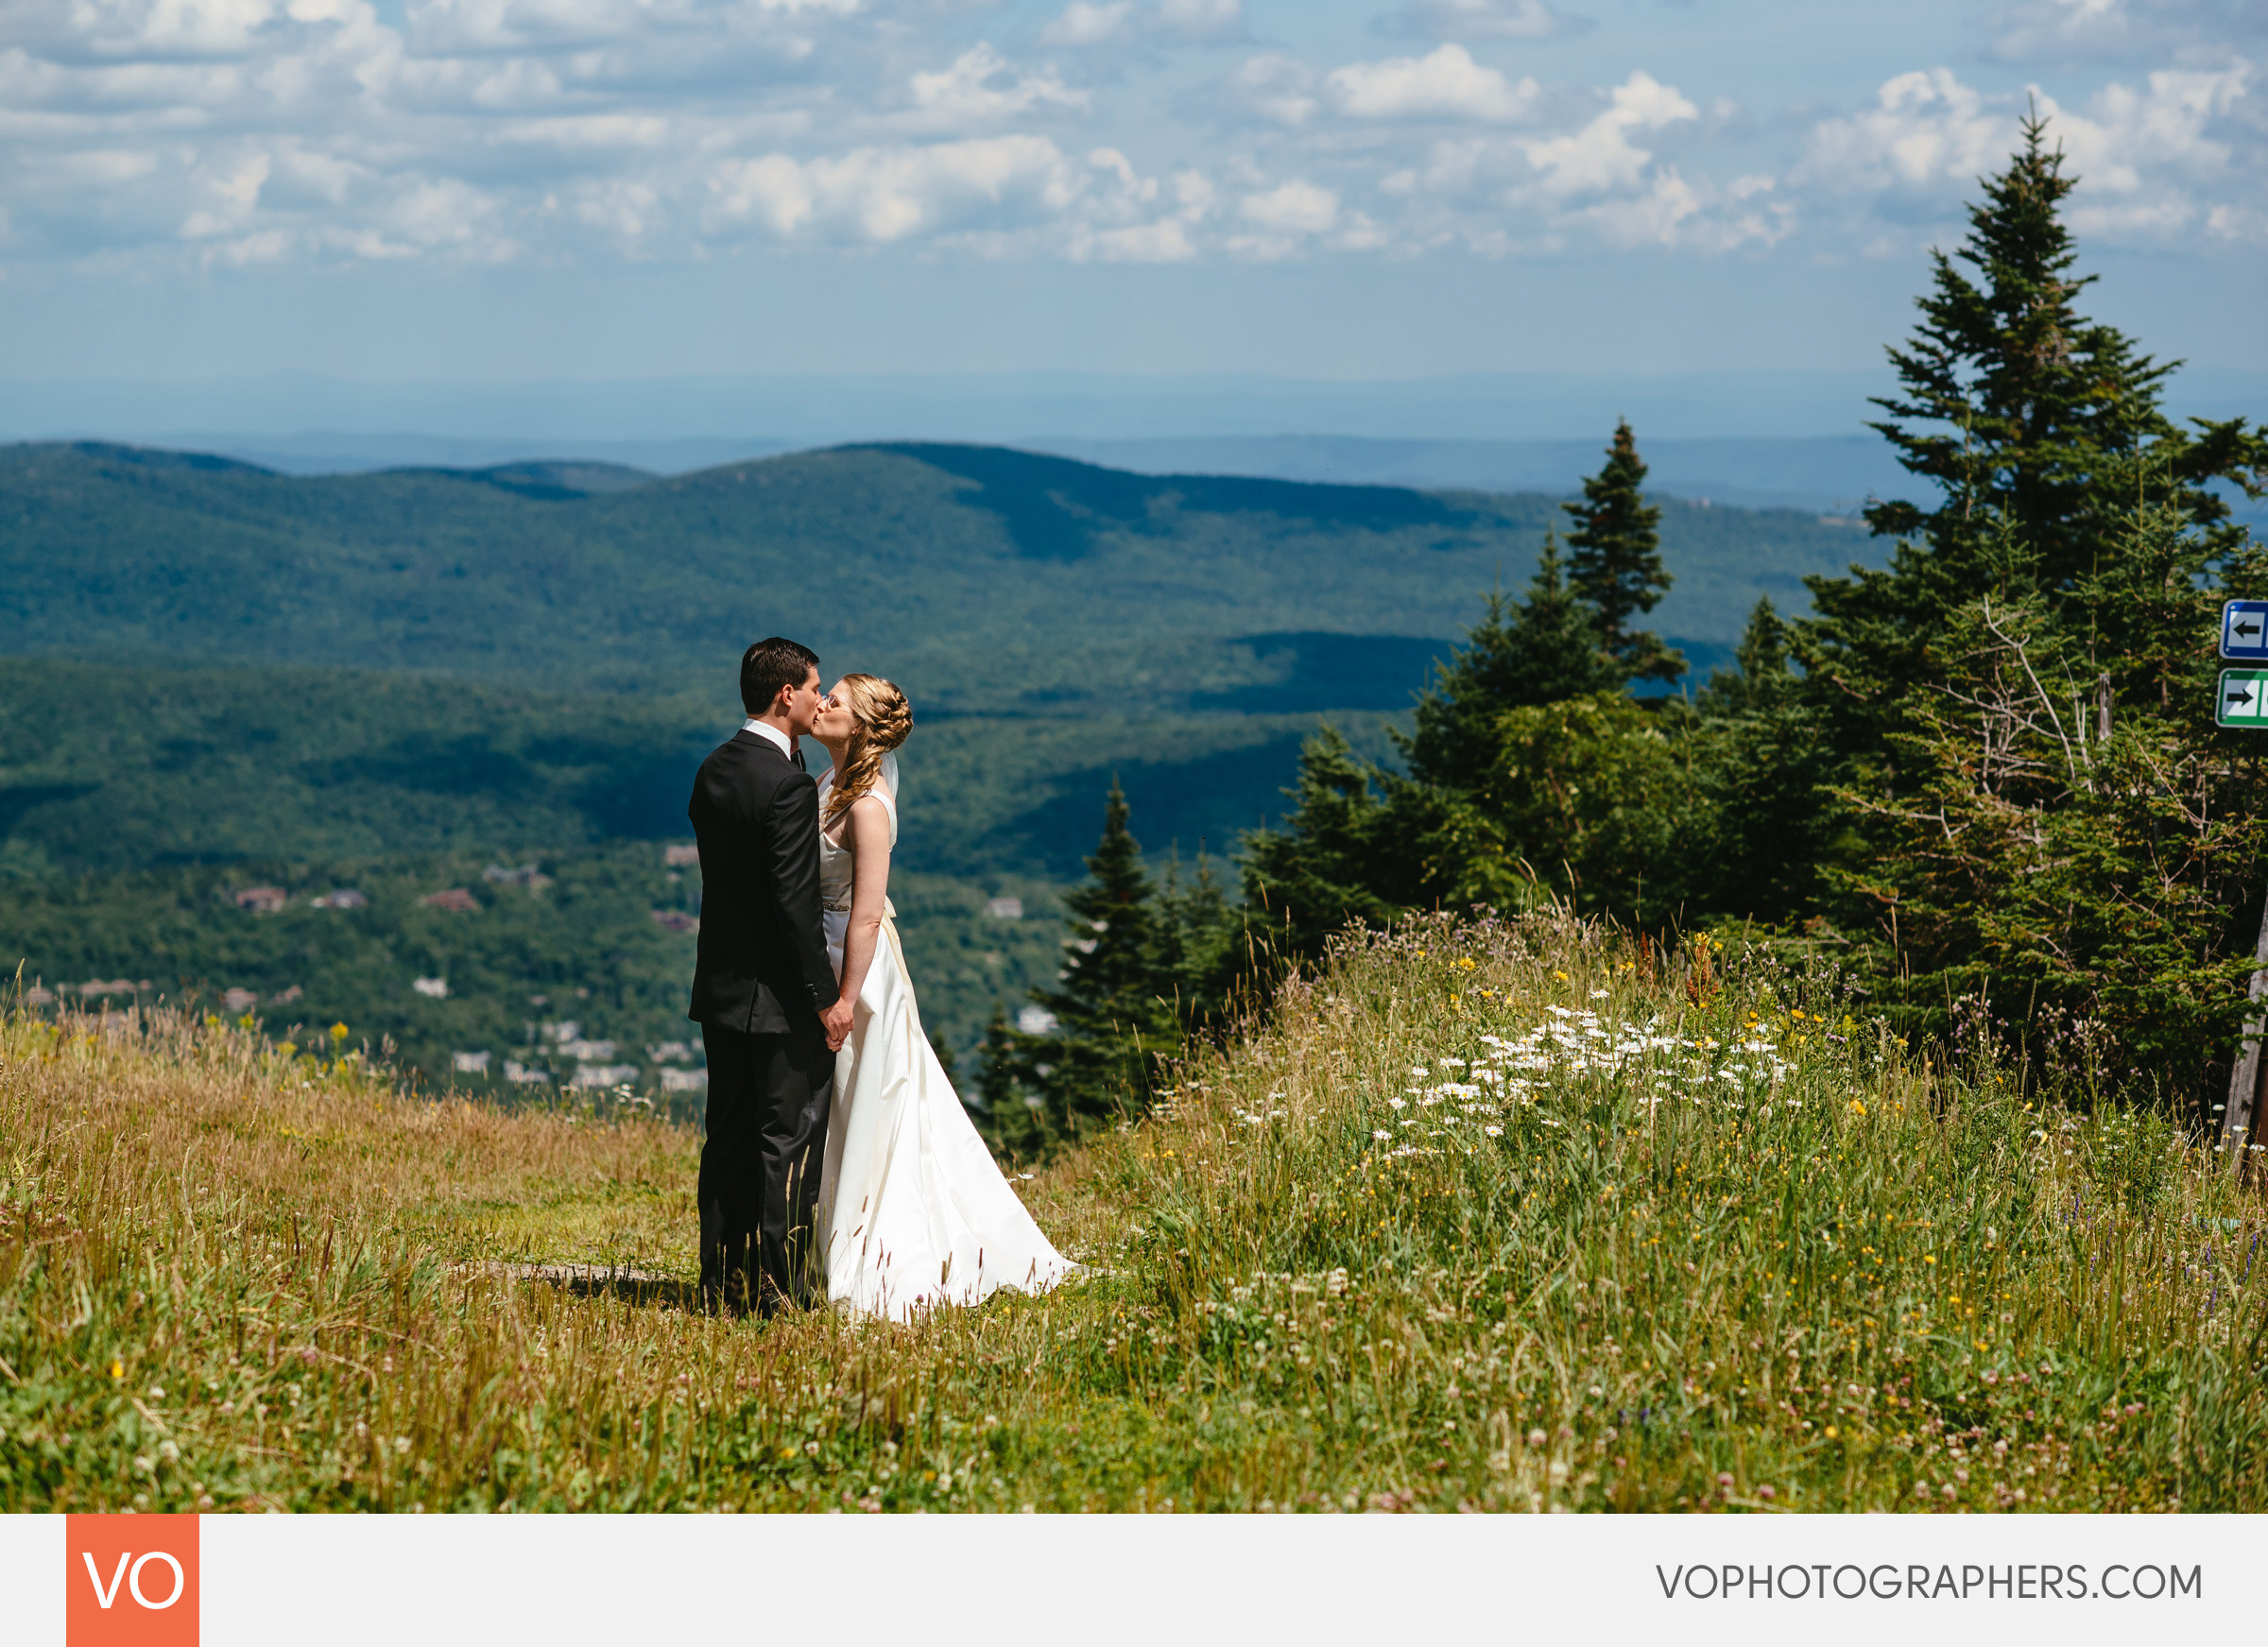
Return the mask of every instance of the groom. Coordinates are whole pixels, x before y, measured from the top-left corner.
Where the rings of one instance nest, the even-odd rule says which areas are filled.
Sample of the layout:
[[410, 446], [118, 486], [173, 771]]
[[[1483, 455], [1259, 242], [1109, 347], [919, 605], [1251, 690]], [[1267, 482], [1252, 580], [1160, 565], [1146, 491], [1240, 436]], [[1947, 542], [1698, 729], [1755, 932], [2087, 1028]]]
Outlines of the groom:
[[773, 637], [750, 646], [742, 659], [740, 687], [747, 718], [738, 733], [706, 758], [687, 809], [698, 843], [703, 886], [696, 968], [688, 1017], [701, 1024], [709, 1075], [706, 1133], [697, 1181], [703, 1307], [773, 1313], [783, 1303], [809, 1305], [824, 1297], [812, 1244], [835, 1056], [851, 1026], [852, 1007], [841, 1003], [824, 942], [818, 881], [819, 818], [816, 782], [805, 771], [796, 740], [812, 729], [822, 702], [816, 655], [793, 641]]

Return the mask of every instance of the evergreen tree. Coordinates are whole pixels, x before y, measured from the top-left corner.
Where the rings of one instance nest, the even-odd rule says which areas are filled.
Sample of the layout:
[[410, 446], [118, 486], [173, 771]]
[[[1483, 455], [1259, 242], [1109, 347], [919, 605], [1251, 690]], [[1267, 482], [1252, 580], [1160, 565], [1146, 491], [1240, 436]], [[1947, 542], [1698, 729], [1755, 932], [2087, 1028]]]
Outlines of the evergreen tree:
[[1633, 628], [1631, 620], [1652, 610], [1673, 581], [1662, 566], [1658, 546], [1659, 509], [1644, 504], [1642, 486], [1647, 472], [1626, 420], [1620, 420], [1602, 470], [1583, 482], [1584, 501], [1561, 506], [1577, 524], [1567, 540], [1572, 552], [1570, 580], [1573, 590], [1595, 612], [1600, 646], [1620, 666], [1623, 678], [1675, 681], [1686, 672], [1686, 661], [1649, 631]]
[[1948, 677], [1932, 690], [1908, 695], [1888, 743], [1908, 781], [1850, 790], [1847, 801], [1874, 823], [1878, 850], [1836, 873], [1853, 909], [1869, 910], [1878, 998], [1915, 1028], [1944, 1035], [1962, 1001], [1988, 1004], [2036, 1058], [2133, 1097], [2179, 1096], [2208, 1120], [2245, 1009], [2261, 865], [2268, 854], [2268, 783], [2233, 735], [2211, 727], [2216, 662], [2198, 643], [2212, 632], [2224, 595], [2259, 592], [2268, 577], [2268, 556], [2251, 545], [2225, 559], [2221, 579], [2209, 575], [2210, 539], [2174, 505], [2142, 508], [2103, 553], [2104, 570], [2078, 580], [2057, 601], [2026, 590], [2039, 581], [2035, 556], [2005, 521], [1979, 558], [2001, 567], [2016, 595], [1985, 594], [1948, 616]]
[[1059, 1135], [1074, 1136], [1146, 1104], [1159, 1062], [1178, 1051], [1179, 1034], [1171, 1002], [1160, 999], [1158, 967], [1160, 935], [1154, 892], [1128, 824], [1129, 809], [1116, 781], [1107, 801], [1104, 830], [1095, 852], [1086, 860], [1091, 880], [1061, 896], [1067, 911], [1063, 968], [1057, 989], [1033, 991], [1033, 999], [1054, 1016], [1057, 1025], [1043, 1049], [1035, 1049], [1028, 1068], [1047, 1107], [1047, 1121]]
[[2086, 286], [2061, 210], [2074, 183], [2035, 117], [2006, 169], [1984, 181], [1958, 252], [1936, 255], [1913, 337], [1890, 355], [1901, 387], [1876, 426], [1940, 496], [1933, 507], [1888, 501], [1867, 510], [1874, 531], [1898, 540], [1886, 568], [1811, 582], [1815, 615], [1793, 626], [1803, 735], [1781, 748], [1782, 782], [1809, 769], [1818, 813], [1783, 824], [1784, 838], [1824, 863], [1821, 903], [1866, 946], [1876, 998], [1923, 1031], [1945, 1034], [1961, 1001], [1988, 1002], [2043, 1060], [2088, 1047], [2090, 1073], [2112, 1085], [2206, 1094], [2227, 1059], [2243, 1000], [2263, 850], [2259, 777], [2211, 723], [2213, 609], [2222, 593], [2258, 595], [2263, 568], [2209, 483], [2260, 477], [2268, 445], [2240, 420], [2176, 428], [2158, 406], [2169, 371], [2125, 335], [2077, 312]]
[[1358, 759], [1338, 730], [1327, 726], [1302, 748], [1296, 804], [1280, 830], [1256, 831], [1246, 835], [1243, 869], [1246, 907], [1243, 964], [1262, 978], [1281, 960], [1318, 956], [1331, 936], [1352, 920], [1382, 926], [1422, 896], [1416, 854], [1407, 839], [1397, 845], [1394, 815], [1373, 786], [1384, 780], [1374, 766]]
[[1435, 663], [1435, 678], [1415, 709], [1415, 734], [1403, 744], [1411, 774], [1420, 782], [1454, 788], [1469, 787], [1478, 781], [1499, 747], [1495, 721], [1505, 710], [1544, 704], [1619, 688], [1628, 677], [1617, 662], [1601, 652], [1599, 613], [1565, 578], [1555, 537], [1548, 532], [1534, 578], [1517, 609], [1494, 592], [1487, 598], [1486, 612], [1446, 663]]
[[1816, 896], [1822, 850], [1814, 834], [1822, 816], [1816, 786], [1821, 756], [1816, 728], [1799, 699], [1800, 678], [1793, 671], [1789, 627], [1765, 596], [1753, 609], [1730, 671], [1717, 671], [1696, 695], [1698, 781], [1710, 808], [1706, 883], [1696, 895], [1711, 913], [1780, 921], [1807, 911]]
[[[1895, 444], [1904, 467], [1943, 492], [1934, 509], [1898, 500], [1871, 505], [1865, 515], [1875, 534], [1899, 540], [1888, 569], [1810, 580], [1816, 616], [1796, 627], [1811, 706], [1838, 754], [1871, 756], [1900, 715], [1903, 694], [1944, 672], [1941, 643], [1953, 614], [1988, 593], [2008, 600], [2035, 592], [2054, 607], [2112, 546], [2137, 506], [2177, 506], [2210, 555], [2227, 554], [2242, 538], [2209, 482], [2261, 474], [2268, 446], [2240, 420], [2198, 423], [2195, 436], [2175, 427], [2158, 406], [2163, 383], [2177, 363], [2157, 364], [2121, 332], [2079, 316], [2074, 300], [2096, 277], [2075, 275], [2076, 250], [2059, 210], [2076, 182], [2046, 142], [2045, 119], [2025, 122], [2021, 147], [1968, 213], [1970, 230], [1957, 254], [1933, 253], [1933, 289], [1916, 301], [1922, 317], [1906, 348], [1889, 350], [1902, 393], [1877, 401], [1890, 418], [1872, 425]], [[2003, 519], [2026, 545], [2022, 588], [2009, 584], [1994, 547]], [[2132, 490], [2104, 483], [2111, 468], [2133, 478]], [[2151, 461], [2137, 468], [2125, 461], [2146, 451]]]
[[[1484, 617], [1444, 664], [1416, 708], [1414, 734], [1398, 740], [1409, 764], [1407, 779], [1358, 760], [1341, 736], [1328, 728], [1303, 749], [1296, 807], [1280, 829], [1247, 835], [1244, 870], [1249, 944], [1274, 960], [1312, 957], [1350, 919], [1377, 926], [1412, 908], [1481, 904], [1511, 909], [1552, 892], [1592, 908], [1634, 908], [1642, 886], [1684, 885], [1677, 857], [1692, 834], [1698, 802], [1673, 740], [1686, 737], [1684, 720], [1659, 726], [1623, 691], [1633, 671], [1606, 645], [1603, 613], [1565, 574], [1555, 537], [1547, 534], [1534, 579], [1517, 608], [1492, 593]], [[1683, 661], [1625, 623], [1635, 607], [1624, 604], [1619, 643], [1683, 670]], [[1653, 511], [1638, 510], [1649, 535]]]
[[1789, 628], [1768, 596], [1761, 596], [1751, 612], [1734, 654], [1733, 670], [1714, 672], [1696, 695], [1696, 707], [1705, 712], [1734, 714], [1764, 712], [1787, 702], [1796, 680], [1790, 668], [1792, 658]]
[[1194, 879], [1183, 883], [1177, 850], [1170, 860], [1157, 897], [1157, 945], [1152, 966], [1152, 993], [1170, 1006], [1184, 1037], [1208, 1025], [1224, 1005], [1234, 976], [1230, 957], [1238, 924], [1207, 856], [1200, 850]]
[[1040, 1058], [1037, 1049], [1047, 1044], [1041, 1038], [1022, 1036], [1010, 1023], [1004, 1005], [997, 1003], [982, 1044], [978, 1094], [982, 1112], [978, 1128], [994, 1154], [1010, 1162], [1044, 1158], [1052, 1144], [1041, 1106], [1033, 1102], [1025, 1081]]

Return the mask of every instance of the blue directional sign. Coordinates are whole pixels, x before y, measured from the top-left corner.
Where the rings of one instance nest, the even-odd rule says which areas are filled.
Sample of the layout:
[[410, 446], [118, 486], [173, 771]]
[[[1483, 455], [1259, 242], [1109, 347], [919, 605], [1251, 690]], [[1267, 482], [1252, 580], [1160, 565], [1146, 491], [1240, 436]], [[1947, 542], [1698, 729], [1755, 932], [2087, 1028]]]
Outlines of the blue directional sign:
[[2233, 661], [2268, 660], [2268, 601], [2227, 601], [2224, 606], [2220, 641], [2220, 657]]

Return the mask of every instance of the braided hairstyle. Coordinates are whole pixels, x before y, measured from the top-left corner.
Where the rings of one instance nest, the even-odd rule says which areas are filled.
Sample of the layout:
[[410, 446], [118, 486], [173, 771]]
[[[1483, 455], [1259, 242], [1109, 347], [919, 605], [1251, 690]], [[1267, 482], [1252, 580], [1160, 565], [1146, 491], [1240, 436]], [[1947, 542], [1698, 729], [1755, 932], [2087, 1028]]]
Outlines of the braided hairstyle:
[[880, 777], [883, 756], [896, 749], [909, 734], [914, 723], [909, 702], [896, 684], [876, 676], [855, 673], [845, 675], [838, 683], [857, 724], [828, 798], [825, 823], [830, 826], [857, 799], [873, 790]]

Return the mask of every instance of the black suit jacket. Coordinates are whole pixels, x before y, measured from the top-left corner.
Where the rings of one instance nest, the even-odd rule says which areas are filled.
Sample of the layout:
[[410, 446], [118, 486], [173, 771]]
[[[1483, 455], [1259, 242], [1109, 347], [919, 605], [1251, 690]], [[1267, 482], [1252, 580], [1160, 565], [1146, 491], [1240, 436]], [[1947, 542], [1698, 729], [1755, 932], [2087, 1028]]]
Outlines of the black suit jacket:
[[825, 950], [818, 883], [818, 803], [816, 781], [767, 739], [745, 729], [712, 753], [699, 768], [687, 812], [698, 842], [703, 885], [696, 968], [689, 1010], [692, 1021], [748, 1034], [784, 1033], [809, 1022], [802, 1015], [822, 1013], [835, 999], [839, 988]]

